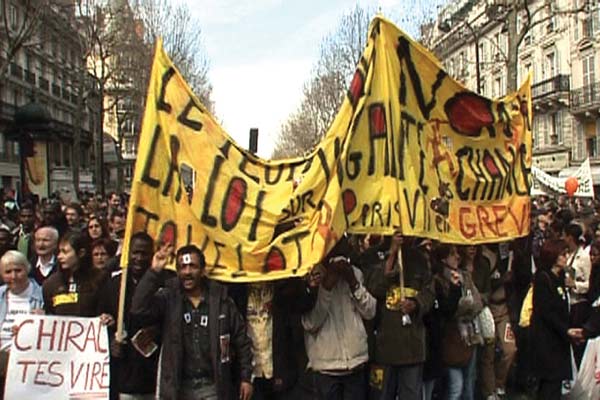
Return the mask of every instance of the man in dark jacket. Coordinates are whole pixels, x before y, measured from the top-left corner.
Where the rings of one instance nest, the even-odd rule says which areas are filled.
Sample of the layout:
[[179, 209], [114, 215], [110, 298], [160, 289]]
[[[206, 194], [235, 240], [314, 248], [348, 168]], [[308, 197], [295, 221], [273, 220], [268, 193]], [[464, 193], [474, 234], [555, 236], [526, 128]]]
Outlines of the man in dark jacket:
[[17, 250], [26, 256], [30, 260], [35, 257], [35, 251], [33, 243], [34, 241], [33, 235], [35, 228], [35, 211], [34, 206], [30, 203], [25, 203], [20, 207], [19, 216], [20, 224], [17, 229]]
[[43, 205], [41, 210], [42, 218], [41, 226], [51, 226], [55, 228], [59, 233], [59, 237], [62, 237], [69, 229], [67, 221], [63, 212], [62, 213], [60, 202], [56, 201], [52, 201]]
[[[153, 240], [146, 232], [138, 232], [132, 236], [130, 242], [124, 312], [124, 328], [128, 335], [127, 340], [115, 337], [114, 325], [108, 327], [111, 341], [111, 398], [116, 398], [119, 394], [139, 399], [155, 399], [155, 394], [158, 357], [158, 351], [154, 352], [150, 357], [146, 358], [132, 346], [131, 340], [136, 336], [136, 340], [156, 341], [155, 334], [155, 329], [150, 328], [142, 329], [132, 324], [130, 312], [131, 302], [139, 282], [151, 264], [153, 252]], [[122, 270], [120, 269], [111, 274], [100, 293], [99, 308], [99, 314], [109, 314], [112, 320], [116, 320], [118, 313], [118, 308], [122, 275]]]
[[[233, 385], [234, 380], [240, 380], [239, 399], [248, 400], [252, 397], [252, 356], [251, 345], [243, 320], [231, 299], [227, 297], [225, 288], [215, 282], [209, 282], [205, 277], [205, 261], [203, 253], [195, 245], [188, 245], [179, 249], [176, 254], [177, 278], [167, 281], [165, 287], [159, 290], [164, 279], [164, 269], [172, 250], [171, 245], [165, 245], [154, 255], [152, 266], [145, 274], [138, 286], [133, 298], [131, 312], [134, 322], [144, 326], [157, 324], [161, 326], [163, 343], [159, 376], [159, 397], [166, 400], [179, 399], [216, 398], [220, 400], [238, 400], [238, 394]], [[232, 362], [235, 355], [240, 367], [240, 377], [232, 376]]]
[[[427, 267], [425, 258], [413, 247], [403, 243], [403, 238], [399, 233], [393, 237], [388, 256], [383, 266], [375, 267], [368, 283], [368, 289], [377, 299], [380, 306], [380, 317], [376, 332], [375, 360], [386, 367], [381, 398], [386, 399], [421, 399], [423, 368], [426, 357], [426, 335], [423, 317], [433, 306], [434, 294], [431, 288], [431, 273]], [[402, 253], [402, 264], [398, 263], [397, 256]], [[398, 343], [405, 344], [398, 347]], [[403, 251], [399, 253], [401, 246]]]

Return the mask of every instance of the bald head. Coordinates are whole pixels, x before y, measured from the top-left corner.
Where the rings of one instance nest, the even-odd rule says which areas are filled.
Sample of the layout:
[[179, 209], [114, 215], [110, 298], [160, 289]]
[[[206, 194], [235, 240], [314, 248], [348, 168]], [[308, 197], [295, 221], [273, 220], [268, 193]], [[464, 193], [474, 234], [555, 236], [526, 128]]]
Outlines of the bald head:
[[58, 245], [59, 233], [55, 228], [51, 227], [40, 227], [35, 233], [35, 250], [37, 255], [41, 257], [49, 256], [55, 253]]

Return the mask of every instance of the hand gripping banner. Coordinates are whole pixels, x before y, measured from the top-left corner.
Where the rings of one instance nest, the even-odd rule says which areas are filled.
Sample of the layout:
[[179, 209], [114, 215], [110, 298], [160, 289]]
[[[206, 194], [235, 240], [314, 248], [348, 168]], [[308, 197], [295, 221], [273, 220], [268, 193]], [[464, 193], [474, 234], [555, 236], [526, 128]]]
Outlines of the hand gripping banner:
[[[447, 75], [434, 56], [388, 21], [378, 16], [370, 25], [368, 44], [362, 55], [344, 101], [328, 132], [311, 154], [297, 159], [265, 160], [252, 155], [233, 141], [196, 97], [158, 43], [151, 75], [131, 197], [121, 265], [127, 265], [129, 239], [134, 232], [146, 231], [160, 243], [171, 242], [176, 248], [191, 242], [205, 252], [208, 276], [216, 280], [241, 282], [264, 281], [303, 275], [328, 252], [344, 232], [390, 234], [399, 228], [405, 235], [426, 237], [452, 243], [478, 243], [503, 241], [528, 234], [530, 222], [531, 138], [531, 100], [529, 79], [518, 92], [493, 101], [471, 92]], [[189, 200], [181, 177], [183, 168], [194, 170], [194, 192]]]

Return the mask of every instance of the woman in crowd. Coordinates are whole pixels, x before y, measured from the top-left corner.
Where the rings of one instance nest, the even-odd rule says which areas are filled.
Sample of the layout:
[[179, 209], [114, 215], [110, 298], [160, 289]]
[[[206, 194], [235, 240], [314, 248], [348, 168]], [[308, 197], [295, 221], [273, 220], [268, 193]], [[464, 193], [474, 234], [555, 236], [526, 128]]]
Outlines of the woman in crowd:
[[[591, 271], [589, 280], [588, 299], [589, 304], [592, 305], [600, 296], [600, 240], [596, 240], [591, 243], [589, 255], [591, 264]], [[598, 307], [598, 304], [595, 304], [594, 307]]]
[[118, 243], [112, 240], [108, 227], [107, 222], [103, 219], [97, 216], [91, 216], [87, 223], [86, 236], [89, 243], [93, 243], [95, 241], [99, 239], [105, 239], [107, 242], [109, 253], [115, 253], [117, 249]]
[[[475, 285], [480, 293], [484, 307], [487, 306], [491, 289], [491, 270], [489, 262], [483, 254], [481, 245], [468, 245], [460, 247], [461, 263], [461, 268], [469, 272], [471, 275]], [[495, 370], [494, 372], [495, 348], [495, 338], [487, 338], [480, 350], [477, 367], [479, 375], [480, 391], [484, 399], [493, 397], [496, 387]], [[475, 376], [470, 379], [476, 379]]]
[[[588, 252], [585, 251], [584, 246], [583, 229], [581, 225], [573, 222], [565, 227], [564, 234], [564, 240], [568, 247], [567, 263], [565, 269], [565, 286], [569, 289], [570, 315], [570, 325], [576, 328], [580, 328], [590, 315], [590, 304], [588, 300], [589, 281], [591, 270], [591, 261]], [[581, 362], [586, 344], [582, 343], [574, 346], [574, 354], [577, 365]]]
[[3, 396], [9, 352], [12, 344], [14, 322], [17, 315], [33, 313], [43, 313], [43, 299], [41, 287], [33, 280], [28, 278], [29, 272], [31, 268], [30, 264], [24, 255], [18, 251], [8, 250], [0, 259], [0, 270], [4, 285], [0, 286], [0, 399]]
[[460, 257], [455, 245], [441, 244], [434, 249], [434, 262], [438, 262], [441, 266], [440, 271], [434, 278], [434, 288], [440, 312], [443, 319], [441, 346], [442, 359], [446, 367], [448, 382], [447, 394], [446, 399], [451, 400], [465, 399], [470, 400], [474, 399], [474, 392], [476, 360], [476, 349], [483, 341], [476, 328], [475, 319], [483, 307], [480, 295], [468, 271], [460, 269]]
[[[441, 351], [443, 320], [443, 314], [440, 305], [440, 300], [437, 299], [437, 293], [440, 288], [436, 288], [435, 280], [432, 280], [432, 289], [436, 298], [430, 311], [424, 316], [423, 321], [426, 327], [427, 341], [427, 358], [424, 365], [423, 378], [423, 400], [431, 400], [439, 397], [443, 388], [443, 383], [445, 372], [445, 367], [442, 360], [442, 351]], [[440, 273], [443, 267], [441, 263], [435, 259], [433, 254], [434, 244], [430, 239], [423, 239], [418, 241], [418, 249], [427, 259], [427, 266], [433, 278]]]
[[101, 270], [105, 268], [110, 258], [114, 257], [114, 249], [113, 242], [105, 238], [101, 238], [94, 240], [91, 246], [92, 258], [92, 263], [95, 268], [101, 269]]
[[565, 269], [567, 265], [568, 247], [567, 243], [561, 240], [546, 240], [543, 245], [540, 252], [540, 261], [533, 283], [533, 310], [531, 318], [531, 340], [533, 348], [533, 371], [539, 382], [537, 398], [546, 400], [561, 399], [561, 382], [566, 379], [572, 379], [571, 356], [571, 351], [568, 332], [569, 328], [569, 303], [565, 283]]
[[93, 267], [87, 238], [83, 234], [76, 232], [69, 232], [59, 241], [59, 251], [57, 256], [60, 266], [59, 270], [44, 282], [43, 291], [45, 310], [47, 314], [89, 317], [97, 316], [99, 290], [106, 275], [104, 271]]
[[87, 223], [87, 234], [88, 238], [92, 241], [97, 239], [104, 238], [110, 239], [110, 234], [107, 226], [106, 221], [94, 215], [90, 217]]

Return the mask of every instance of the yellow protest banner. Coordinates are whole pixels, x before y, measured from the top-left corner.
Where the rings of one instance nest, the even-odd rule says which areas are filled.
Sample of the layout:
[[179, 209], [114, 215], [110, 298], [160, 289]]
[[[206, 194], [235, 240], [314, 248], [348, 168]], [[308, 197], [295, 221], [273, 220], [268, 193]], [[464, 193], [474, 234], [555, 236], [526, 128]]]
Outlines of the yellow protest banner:
[[[433, 56], [387, 20], [377, 16], [370, 25], [368, 44], [361, 58], [343, 104], [330, 129], [312, 153], [304, 157], [284, 160], [261, 160], [234, 142], [195, 96], [159, 44], [156, 48], [131, 196], [122, 265], [126, 265], [129, 236], [138, 231], [146, 231], [160, 242], [170, 241], [178, 247], [193, 242], [206, 254], [209, 276], [218, 280], [244, 282], [270, 280], [303, 275], [324, 256], [345, 232], [391, 234], [399, 227], [405, 235], [428, 237], [446, 242], [463, 243], [497, 242], [528, 234], [530, 222], [531, 100], [529, 80], [518, 92], [493, 101], [471, 92], [447, 75]], [[184, 166], [194, 171], [195, 185], [193, 196], [189, 200], [180, 176]]]

